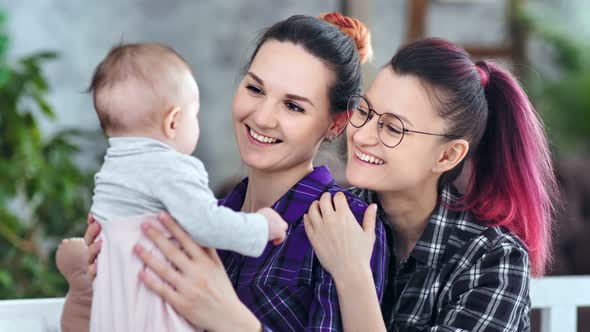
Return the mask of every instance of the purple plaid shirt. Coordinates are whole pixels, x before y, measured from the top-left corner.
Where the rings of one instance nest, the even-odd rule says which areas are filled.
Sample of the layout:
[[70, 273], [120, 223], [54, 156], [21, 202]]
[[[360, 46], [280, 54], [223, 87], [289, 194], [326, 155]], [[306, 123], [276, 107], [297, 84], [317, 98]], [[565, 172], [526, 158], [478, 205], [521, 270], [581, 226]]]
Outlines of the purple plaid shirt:
[[[272, 207], [289, 223], [286, 240], [278, 246], [269, 243], [260, 257], [256, 258], [246, 257], [233, 252], [219, 252], [224, 264], [240, 299], [262, 323], [266, 331], [339, 331], [343, 330], [335, 282], [331, 276], [320, 264], [306, 235], [302, 218], [313, 201], [318, 200], [324, 192], [336, 193], [341, 191], [346, 194], [350, 208], [358, 221], [362, 221], [367, 204], [336, 184], [327, 167], [322, 166], [316, 168], [285, 193]], [[371, 265], [379, 301], [381, 301], [387, 278], [388, 250], [384, 225], [380, 221], [376, 225], [376, 240]], [[246, 177], [220, 204], [237, 211], [241, 210], [246, 192], [248, 179]]]

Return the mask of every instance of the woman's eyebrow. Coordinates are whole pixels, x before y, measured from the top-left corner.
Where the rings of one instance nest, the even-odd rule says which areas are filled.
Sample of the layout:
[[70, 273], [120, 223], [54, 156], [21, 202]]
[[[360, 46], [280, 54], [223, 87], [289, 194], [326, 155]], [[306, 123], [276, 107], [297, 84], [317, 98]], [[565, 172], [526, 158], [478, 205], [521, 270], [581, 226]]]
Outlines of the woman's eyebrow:
[[[293, 94], [286, 94], [285, 97], [289, 99], [306, 102], [315, 107], [315, 106], [308, 98], [301, 96]], [[258, 83], [263, 86], [264, 86], [264, 81], [257, 75], [252, 72], [247, 72], [248, 77], [249, 76]]]
[[413, 123], [406, 117], [400, 114], [394, 113], [392, 114], [394, 114], [404, 121], [404, 123], [406, 123], [410, 124], [410, 126], [414, 127]]
[[[406, 117], [404, 115], [396, 113], [397, 112], [392, 112], [388, 110], [384, 111], [387, 113], [393, 114], [397, 116], [405, 123], [407, 123], [414, 127], [413, 123]], [[372, 109], [373, 107], [371, 101], [367, 95], [364, 95], [364, 98], [370, 103], [371, 107]], [[381, 112], [383, 111], [376, 110], [374, 111]]]
[[261, 85], [264, 85], [264, 81], [258, 76], [255, 74], [251, 72], [247, 72], [247, 75], [251, 77], [253, 79], [258, 83]]
[[308, 98], [292, 94], [288, 94], [287, 93], [286, 98], [294, 100], [306, 102], [315, 107], [315, 106]]

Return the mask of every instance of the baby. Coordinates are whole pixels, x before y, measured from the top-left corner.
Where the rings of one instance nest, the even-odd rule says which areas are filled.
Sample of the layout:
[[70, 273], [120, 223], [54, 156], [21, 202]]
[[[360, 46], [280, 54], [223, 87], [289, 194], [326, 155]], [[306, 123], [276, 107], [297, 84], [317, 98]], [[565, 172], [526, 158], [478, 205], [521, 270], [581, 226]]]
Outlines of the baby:
[[[140, 224], [161, 211], [167, 211], [202, 246], [234, 251], [249, 256], [255, 257], [261, 255], [269, 240], [277, 244], [284, 240], [287, 224], [272, 208], [264, 208], [255, 213], [239, 213], [217, 205], [217, 200], [208, 186], [208, 177], [202, 162], [191, 155], [197, 145], [199, 134], [199, 90], [189, 66], [173, 49], [162, 45], [161, 44], [128, 44], [114, 47], [97, 67], [90, 86], [96, 111], [105, 134], [109, 137], [109, 146], [101, 169], [95, 176], [95, 186], [91, 213], [101, 226], [102, 249], [97, 259], [98, 271], [93, 287], [91, 331], [190, 331], [194, 330], [165, 303], [138, 281], [137, 275], [144, 266], [131, 252], [137, 242], [161, 257], [155, 246], [141, 233]], [[63, 266], [68, 260], [58, 256], [62, 271], [72, 270]], [[66, 248], [61, 247], [57, 255], [66, 255]]]

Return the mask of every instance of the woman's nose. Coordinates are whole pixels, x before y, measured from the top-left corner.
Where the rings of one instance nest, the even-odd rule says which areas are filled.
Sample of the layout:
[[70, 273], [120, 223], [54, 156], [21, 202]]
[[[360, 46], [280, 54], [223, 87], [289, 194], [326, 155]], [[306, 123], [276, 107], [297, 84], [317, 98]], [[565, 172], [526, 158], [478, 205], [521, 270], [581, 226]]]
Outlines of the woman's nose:
[[377, 122], [379, 117], [377, 116], [372, 116], [362, 127], [353, 129], [357, 130], [353, 133], [352, 137], [355, 143], [368, 146], [375, 145], [379, 143], [378, 130]]
[[275, 103], [270, 100], [265, 100], [265, 101], [257, 105], [257, 107], [254, 111], [253, 118], [254, 122], [260, 129], [269, 128], [274, 128], [277, 126], [278, 122], [276, 118], [276, 107]]

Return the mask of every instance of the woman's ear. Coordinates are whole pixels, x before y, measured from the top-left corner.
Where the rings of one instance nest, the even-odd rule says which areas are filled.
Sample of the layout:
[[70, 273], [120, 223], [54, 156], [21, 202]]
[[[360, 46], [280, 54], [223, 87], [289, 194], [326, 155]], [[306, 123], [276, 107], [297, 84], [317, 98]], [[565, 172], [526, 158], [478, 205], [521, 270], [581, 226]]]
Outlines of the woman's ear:
[[460, 139], [456, 139], [451, 141], [444, 145], [439, 156], [435, 166], [433, 167], [433, 171], [441, 174], [448, 171], [452, 169], [460, 163], [466, 156], [469, 150], [469, 144], [466, 140]]
[[163, 130], [166, 138], [170, 139], [174, 139], [176, 136], [176, 132], [178, 124], [179, 119], [180, 107], [174, 106], [165, 113], [163, 125]]
[[326, 139], [327, 137], [330, 141], [335, 138], [339, 136], [345, 128], [348, 122], [348, 116], [346, 112], [341, 112], [333, 116], [332, 122], [326, 134]]

